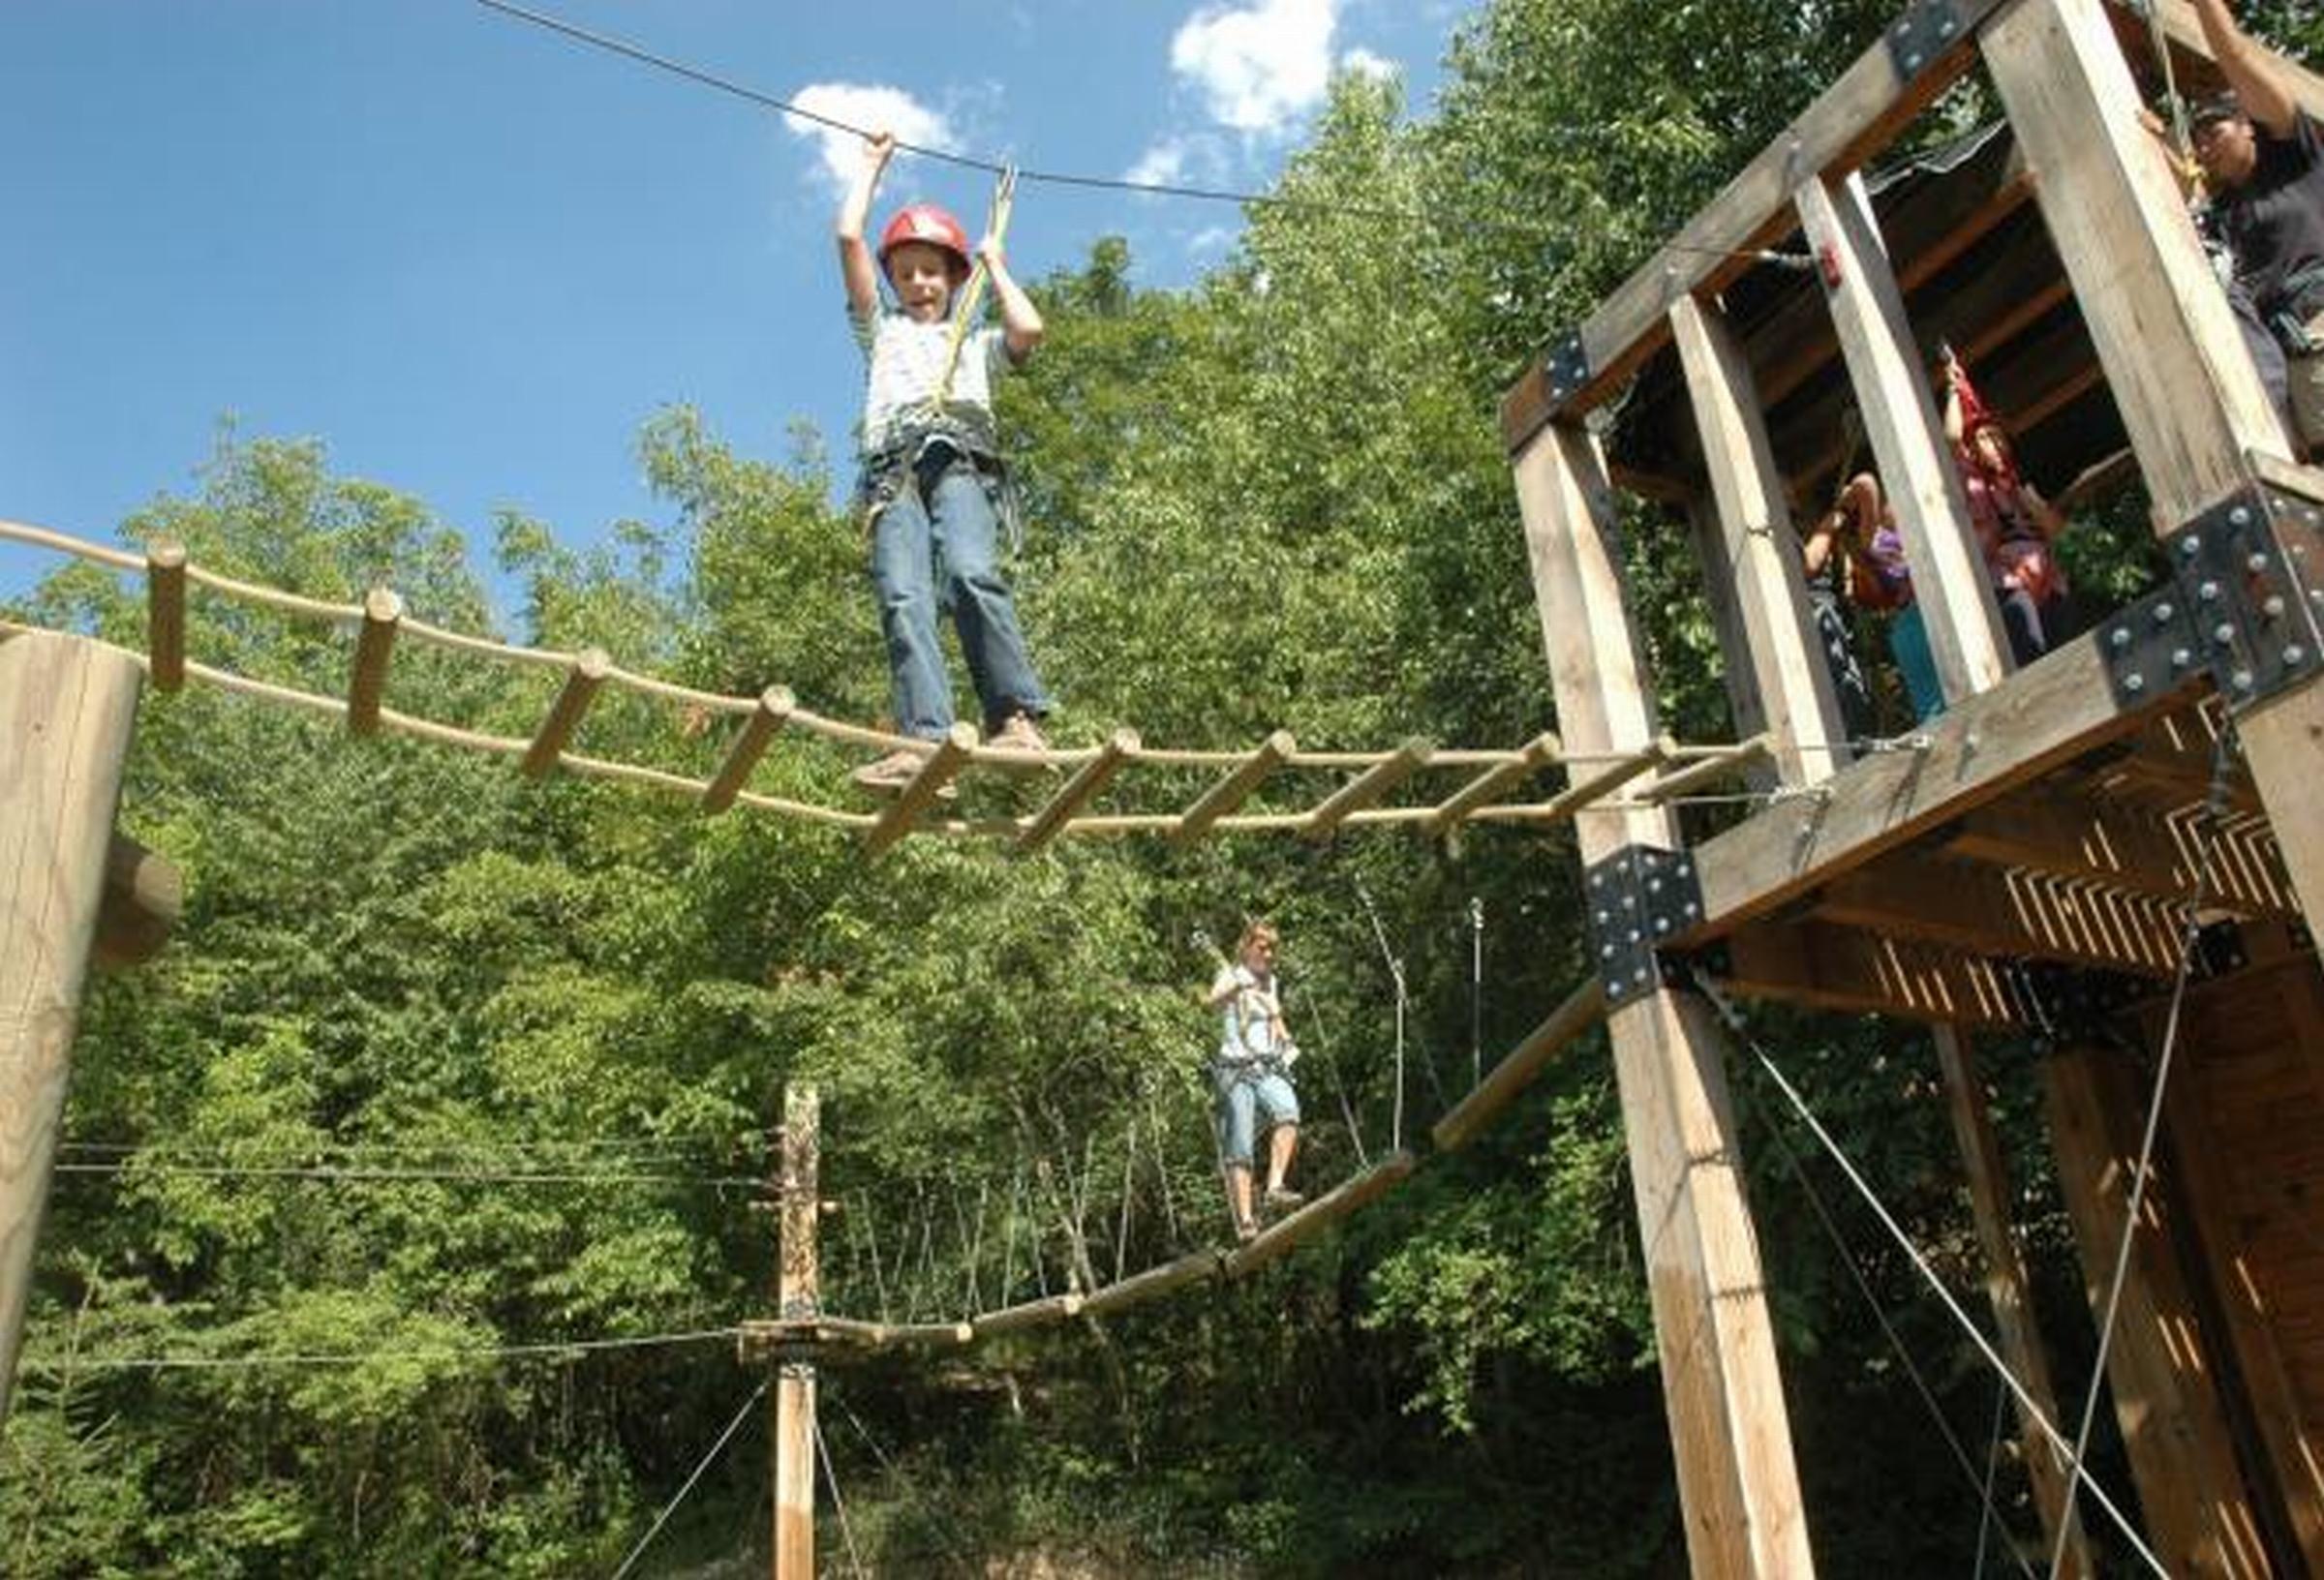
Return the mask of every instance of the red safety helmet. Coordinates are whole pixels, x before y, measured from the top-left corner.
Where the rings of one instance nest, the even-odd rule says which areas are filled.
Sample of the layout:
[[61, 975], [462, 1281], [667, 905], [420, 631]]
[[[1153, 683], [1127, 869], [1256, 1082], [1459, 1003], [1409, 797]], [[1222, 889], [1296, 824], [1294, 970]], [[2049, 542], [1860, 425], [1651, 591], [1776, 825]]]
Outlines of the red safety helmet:
[[902, 208], [891, 219], [882, 232], [877, 257], [884, 272], [890, 253], [900, 245], [912, 241], [933, 245], [948, 255], [956, 285], [971, 271], [969, 244], [964, 228], [951, 213], [935, 204], [916, 203]]

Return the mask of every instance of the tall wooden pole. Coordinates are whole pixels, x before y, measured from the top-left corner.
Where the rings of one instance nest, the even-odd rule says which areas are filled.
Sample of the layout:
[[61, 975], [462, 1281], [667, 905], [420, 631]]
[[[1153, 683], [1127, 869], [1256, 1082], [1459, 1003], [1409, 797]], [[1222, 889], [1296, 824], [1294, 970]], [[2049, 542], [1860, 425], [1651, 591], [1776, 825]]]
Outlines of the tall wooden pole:
[[140, 685], [139, 668], [128, 654], [83, 639], [38, 632], [0, 643], [0, 1421], [6, 1417], [29, 1295], [34, 1253], [69, 1073], [71, 1048], [103, 895], [117, 800]]
[[[819, 1316], [819, 1274], [816, 1238], [818, 1211], [819, 1100], [814, 1086], [786, 1086], [780, 1154], [778, 1315], [785, 1321]], [[812, 1580], [814, 1566], [815, 1367], [810, 1361], [782, 1360], [776, 1391], [774, 1580]]]

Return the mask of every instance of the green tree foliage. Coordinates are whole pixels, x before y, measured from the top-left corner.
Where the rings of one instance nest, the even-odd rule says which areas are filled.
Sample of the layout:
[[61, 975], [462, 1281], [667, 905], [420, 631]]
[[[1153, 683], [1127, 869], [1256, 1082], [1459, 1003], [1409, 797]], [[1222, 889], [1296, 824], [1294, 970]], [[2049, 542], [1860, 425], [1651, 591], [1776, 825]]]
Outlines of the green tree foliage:
[[[834, 834], [745, 812], [708, 821], [640, 794], [393, 741], [350, 742], [318, 721], [200, 689], [145, 702], [124, 818], [188, 873], [189, 913], [168, 955], [92, 992], [67, 1124], [88, 1172], [58, 1180], [17, 1407], [0, 1443], [0, 1565], [15, 1575], [606, 1573], [750, 1388], [721, 1345], [475, 1358], [491, 1346], [714, 1329], [769, 1311], [771, 1221], [749, 1209], [785, 1080], [823, 1091], [826, 1306], [848, 1315], [932, 1321], [1113, 1277], [1224, 1238], [1193, 994], [1210, 967], [1187, 938], [1271, 912], [1288, 939], [1312, 1189], [1418, 1133], [1580, 975], [1569, 836], [1480, 829], [1451, 850], [1387, 832], [1339, 841], [1070, 842], [1034, 860], [915, 838], [874, 866]], [[1240, 748], [1281, 725], [1311, 746], [1517, 743], [1555, 723], [1494, 402], [1518, 361], [1634, 266], [1867, 43], [1891, 8], [1851, 0], [1494, 0], [1461, 26], [1436, 113], [1411, 121], [1392, 84], [1347, 78], [1237, 252], [1191, 290], [1147, 290], [1117, 238], [1038, 286], [1054, 334], [1000, 410], [1025, 507], [1020, 597], [1068, 741], [1134, 725], [1154, 744]], [[1584, 1040], [1497, 1131], [1275, 1273], [952, 1368], [872, 1368], [827, 1377], [825, 1424], [859, 1544], [880, 1573], [978, 1573], [989, 1556], [1053, 1551], [1117, 1572], [1670, 1574], [1683, 1551], [1614, 1085], [1602, 1041]], [[779, 460], [747, 457], [679, 409], [646, 426], [640, 456], [663, 509], [583, 553], [521, 517], [499, 522], [493, 581], [421, 502], [330, 471], [317, 446], [226, 437], [199, 493], [140, 512], [127, 538], [180, 537], [211, 567], [333, 600], [391, 581], [425, 621], [519, 634], [733, 693], [780, 681], [824, 714], [871, 719], [886, 705], [861, 536], [810, 435]], [[1987, 1383], [1856, 1213], [1834, 1210], [1852, 1261], [1809, 1229], [1801, 1180], [1838, 1196], [1818, 1159], [1788, 1167], [1772, 1090], [1746, 1070], [1738, 1083], [1810, 1504], [1830, 1572], [1966, 1568], [1979, 1513], [1855, 1283], [1881, 1301], [1958, 1436], [1982, 1443]], [[1966, 1289], [1974, 1265], [1925, 1048], [1895, 1035], [1770, 1018], [1762, 1028], [1915, 1232]], [[1696, 736], [1726, 728], [1709, 630], [1683, 553], [1641, 526], [1631, 566], [1672, 721]], [[404, 642], [388, 701], [482, 731], [527, 736], [555, 693], [554, 671], [497, 671]], [[329, 693], [344, 684], [350, 634], [201, 596], [192, 642], [208, 661]], [[746, 1431], [663, 1542], [673, 1565], [763, 1543], [764, 1442]], [[718, 761], [730, 720], [608, 694], [579, 744], [696, 774]], [[40, 621], [135, 641], [142, 606], [104, 575], [69, 570], [29, 600]], [[828, 801], [848, 760], [788, 732], [760, 771], [760, 789]], [[113, 1363], [151, 1357], [359, 1356], [357, 1362], [141, 1370]], [[1046, 790], [977, 785], [971, 814], [1012, 814]], [[2056, 1218], [2034, 1213], [2040, 1267], [2057, 1277]]]

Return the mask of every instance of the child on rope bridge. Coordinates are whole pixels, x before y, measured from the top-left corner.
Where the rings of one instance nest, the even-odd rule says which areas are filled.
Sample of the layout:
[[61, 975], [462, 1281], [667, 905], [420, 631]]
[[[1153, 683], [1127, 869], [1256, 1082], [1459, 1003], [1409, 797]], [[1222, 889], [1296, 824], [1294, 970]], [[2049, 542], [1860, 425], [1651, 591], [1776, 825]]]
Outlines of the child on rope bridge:
[[[1045, 333], [1040, 313], [1008, 272], [997, 236], [987, 235], [976, 256], [994, 289], [1002, 320], [997, 328], [955, 323], [972, 269], [965, 231], [950, 213], [920, 202], [898, 211], [882, 232], [876, 263], [863, 233], [877, 183], [897, 148], [885, 132], [866, 139], [860, 174], [839, 209], [836, 230], [850, 320], [869, 362], [857, 498], [870, 525], [872, 576], [891, 672], [894, 714], [901, 732], [924, 740], [941, 740], [953, 723], [952, 691], [938, 641], [937, 612], [950, 611], [984, 712], [987, 744], [1010, 751], [1042, 751], [1048, 746], [1037, 725], [1051, 705], [1031, 664], [997, 554], [1005, 481], [991, 407], [991, 379], [1028, 357]], [[909, 783], [925, 758], [901, 749], [854, 774], [858, 785], [891, 795]], [[883, 305], [878, 288], [883, 272], [897, 305]]]
[[1253, 1157], [1261, 1117], [1270, 1126], [1265, 1205], [1270, 1208], [1295, 1208], [1305, 1199], [1285, 1182], [1297, 1149], [1300, 1109], [1287, 1073], [1299, 1055], [1284, 1019], [1274, 963], [1279, 935], [1268, 922], [1247, 923], [1237, 947], [1237, 961], [1223, 964], [1203, 1001], [1206, 1008], [1224, 1009], [1221, 1042], [1211, 1069], [1215, 1117], [1230, 1209], [1238, 1238], [1247, 1242], [1258, 1233], [1253, 1209]]

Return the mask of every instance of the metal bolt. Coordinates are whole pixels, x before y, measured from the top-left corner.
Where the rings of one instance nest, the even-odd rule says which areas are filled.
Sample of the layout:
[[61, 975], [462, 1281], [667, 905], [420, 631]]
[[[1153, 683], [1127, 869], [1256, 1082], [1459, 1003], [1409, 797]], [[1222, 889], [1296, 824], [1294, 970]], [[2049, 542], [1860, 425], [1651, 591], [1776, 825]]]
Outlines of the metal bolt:
[[1938, 30], [1940, 39], [1950, 39], [1957, 30], [1957, 21], [1948, 15], [1941, 21]]
[[2192, 534], [2181, 540], [2180, 549], [2183, 557], [2190, 560], [2196, 556], [2200, 549], [2200, 539]]
[[1622, 898], [1622, 905], [1625, 910], [1636, 910], [1636, 896], [1625, 895]]
[[2231, 676], [2231, 683], [2234, 688], [2240, 691], [2248, 691], [2254, 686], [2254, 678], [2248, 670], [2238, 670]]
[[1921, 55], [1917, 51], [1906, 54], [1903, 65], [1908, 72], [1913, 72], [1918, 70], [1921, 64]]
[[1646, 982], [1648, 974], [1645, 966], [1638, 966], [1633, 973], [1634, 981], [1641, 985]]
[[1646, 886], [1649, 894], [1656, 894], [1660, 892], [1662, 887], [1662, 880], [1658, 877], [1650, 880]]
[[2212, 636], [2219, 646], [2226, 646], [2232, 643], [2235, 633], [2232, 624], [2223, 622], [2213, 628]]
[[2188, 666], [2191, 662], [2191, 655], [2187, 650], [2184, 648], [2174, 649], [2171, 654], [2171, 662], [2174, 668], [2183, 669]]
[[2198, 598], [2206, 602], [2214, 601], [2219, 596], [2219, 588], [2216, 582], [2207, 581], [2199, 585], [2198, 592]]
[[2174, 608], [2168, 601], [2157, 605], [2154, 612], [2155, 623], [2158, 625], [2167, 624], [2174, 618], [2175, 612]]
[[2125, 678], [2123, 684], [2124, 689], [2128, 692], [2137, 693], [2144, 689], [2145, 683], [2143, 675], [2133, 672]]
[[2130, 642], [2130, 634], [2126, 628], [2118, 627], [2110, 635], [2110, 641], [2112, 646], [2119, 651], [2127, 648]]
[[1669, 930], [1669, 924], [1667, 920], [1663, 918], [1657, 918], [1654, 922], [1654, 929], [1657, 934], [1667, 934]]
[[2262, 612], [2269, 620], [2280, 618], [2284, 612], [2285, 606], [2283, 598], [2278, 594], [2271, 594], [2262, 603]]
[[2246, 563], [2248, 571], [2255, 573], [2262, 572], [2268, 568], [2269, 562], [2267, 555], [2262, 552], [2254, 552], [2248, 557]]
[[1611, 959], [1616, 952], [1614, 946], [1609, 943], [1602, 946], [1601, 955], [1604, 959]]
[[2228, 520], [2233, 526], [2242, 527], [2248, 525], [2251, 518], [2248, 506], [2238, 504], [2228, 511]]
[[1626, 935], [1628, 943], [1635, 945], [1640, 941], [1642, 934], [1636, 928], [1630, 928]]
[[1602, 927], [1610, 923], [1610, 912], [1601, 907], [1595, 914], [1595, 923]]
[[1689, 901], [1683, 906], [1683, 913], [1690, 921], [1698, 915], [1698, 907], [1695, 902]]
[[2304, 662], [2307, 655], [2304, 648], [2297, 644], [2286, 647], [2282, 654], [2282, 660], [2287, 667], [2295, 667]]
[[1625, 990], [1625, 985], [1619, 976], [1608, 977], [1606, 984], [1606, 988], [1610, 996], [1619, 997]]

